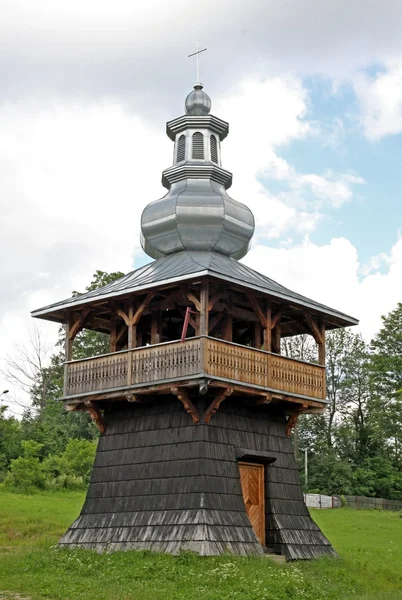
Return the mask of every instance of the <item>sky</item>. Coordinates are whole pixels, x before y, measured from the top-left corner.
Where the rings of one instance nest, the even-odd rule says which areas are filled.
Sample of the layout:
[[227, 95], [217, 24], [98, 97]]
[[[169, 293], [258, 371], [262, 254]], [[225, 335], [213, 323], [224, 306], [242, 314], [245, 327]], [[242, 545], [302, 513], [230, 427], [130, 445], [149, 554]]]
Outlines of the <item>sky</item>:
[[[400, 195], [402, 174], [402, 3], [397, 0], [229, 0], [212, 1], [150, 0], [145, 4], [128, 0], [0, 0], [0, 250], [3, 261], [0, 276], [0, 371], [15, 344], [27, 340], [34, 324], [29, 311], [65, 298], [88, 285], [95, 270], [128, 272], [149, 261], [139, 244], [139, 219], [144, 206], [164, 195], [160, 172], [172, 164], [173, 145], [165, 133], [165, 122], [184, 113], [184, 101], [196, 79], [195, 61], [187, 57], [195, 48], [196, 40], [207, 49], [200, 57], [201, 80], [212, 100], [212, 113], [230, 123], [229, 137], [222, 144], [222, 165], [234, 173], [230, 196], [249, 205], [255, 214], [257, 226], [251, 250], [243, 260], [248, 265], [296, 291], [360, 319], [359, 330], [369, 342], [381, 325], [381, 317], [402, 301], [402, 212]], [[57, 326], [36, 321], [44, 339], [51, 345], [57, 339]], [[25, 400], [13, 389], [6, 402], [18, 414]], [[11, 387], [0, 373], [0, 391]]]

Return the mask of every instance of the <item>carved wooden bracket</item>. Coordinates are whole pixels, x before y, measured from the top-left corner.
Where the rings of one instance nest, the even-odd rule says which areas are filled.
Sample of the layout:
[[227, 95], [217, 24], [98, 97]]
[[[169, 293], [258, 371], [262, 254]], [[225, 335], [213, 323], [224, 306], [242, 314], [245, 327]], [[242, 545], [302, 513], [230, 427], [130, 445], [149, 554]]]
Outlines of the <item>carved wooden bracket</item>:
[[264, 394], [263, 394], [253, 402], [252, 403], [253, 406], [264, 405], [268, 404], [272, 402], [273, 397], [272, 393], [268, 392]]
[[183, 405], [185, 410], [189, 413], [192, 419], [193, 423], [199, 423], [200, 419], [199, 413], [196, 408], [191, 401], [185, 389], [176, 387], [171, 387], [171, 393], [177, 396], [177, 398], [181, 401]]
[[293, 414], [289, 416], [286, 425], [285, 431], [287, 436], [290, 436], [297, 423], [298, 418], [303, 411], [304, 413], [304, 408], [308, 405], [304, 405], [294, 410]]
[[86, 308], [77, 315], [69, 329], [68, 336], [69, 341], [73, 341], [78, 333], [82, 330], [87, 320], [92, 309], [90, 308]]
[[323, 332], [318, 323], [312, 316], [309, 312], [305, 311], [304, 310], [303, 315], [314, 338], [317, 344], [321, 345], [324, 344], [325, 338], [325, 333], [323, 336]]
[[229, 396], [233, 393], [233, 388], [226, 388], [219, 394], [215, 398], [211, 403], [205, 412], [203, 418], [204, 422], [207, 424], [209, 423], [213, 415], [217, 412], [219, 408], [221, 403]]
[[121, 308], [116, 309], [116, 314], [122, 318], [125, 323], [127, 327], [137, 325], [140, 318], [145, 309], [146, 309], [154, 297], [156, 292], [149, 292], [143, 301], [140, 305], [135, 312], [133, 310], [131, 306], [127, 315]]
[[85, 407], [81, 409], [88, 413], [94, 422], [101, 434], [104, 434], [106, 431], [106, 422], [101, 413], [99, 409], [94, 403], [90, 401], [85, 401]]
[[261, 324], [263, 328], [267, 328], [267, 318], [262, 308], [261, 307], [257, 298], [252, 292], [247, 292], [247, 296], [251, 305], [259, 319]]
[[220, 301], [223, 292], [225, 288], [221, 286], [222, 287], [219, 287], [215, 293], [209, 300], [207, 309], [209, 310], [207, 311], [211, 311], [214, 306], [219, 299]]

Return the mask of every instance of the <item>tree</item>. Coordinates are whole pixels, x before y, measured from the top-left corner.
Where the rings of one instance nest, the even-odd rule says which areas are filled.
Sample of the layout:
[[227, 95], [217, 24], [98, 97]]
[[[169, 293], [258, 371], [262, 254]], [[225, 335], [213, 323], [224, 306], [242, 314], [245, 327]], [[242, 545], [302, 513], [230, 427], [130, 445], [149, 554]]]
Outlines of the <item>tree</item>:
[[402, 463], [401, 449], [402, 445], [402, 303], [399, 303], [396, 308], [386, 316], [382, 316], [383, 326], [371, 343], [372, 353], [370, 363], [370, 372], [373, 397], [370, 422], [372, 430], [372, 436], [379, 446], [386, 449], [387, 453], [391, 452], [396, 466], [400, 467]]
[[[49, 385], [49, 373], [46, 366], [50, 358], [51, 348], [49, 344], [44, 341], [39, 329], [35, 326], [28, 333], [26, 342], [24, 341], [17, 342], [14, 346], [13, 352], [6, 358], [6, 368], [4, 372], [5, 379], [25, 395], [30, 397], [33, 406], [41, 413], [46, 403]], [[27, 403], [17, 401], [22, 407], [28, 407]]]
[[[93, 356], [104, 354], [109, 352], [109, 335], [102, 333], [85, 329], [78, 334], [75, 339], [73, 344], [72, 355], [73, 359], [77, 360]], [[109, 284], [124, 276], [123, 272], [116, 272], [108, 273], [98, 270], [94, 274], [91, 283], [85, 288], [85, 292], [89, 292]], [[61, 328], [60, 333], [63, 345], [64, 343], [65, 329]], [[80, 295], [80, 292], [74, 291], [73, 296]]]

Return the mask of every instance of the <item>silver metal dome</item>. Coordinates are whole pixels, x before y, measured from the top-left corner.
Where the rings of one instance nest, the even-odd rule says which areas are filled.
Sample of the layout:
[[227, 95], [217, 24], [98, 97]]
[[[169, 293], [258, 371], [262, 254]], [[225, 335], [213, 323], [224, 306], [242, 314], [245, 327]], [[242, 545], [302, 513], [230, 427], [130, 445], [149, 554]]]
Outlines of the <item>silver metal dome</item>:
[[203, 85], [200, 83], [196, 83], [194, 86], [194, 90], [188, 95], [185, 101], [185, 106], [186, 114], [199, 116], [204, 115], [208, 115], [211, 109], [211, 100], [209, 96], [203, 91]]
[[186, 108], [187, 114], [167, 123], [167, 134], [175, 143], [173, 166], [165, 170], [162, 175], [162, 182], [169, 192], [161, 199], [151, 203], [144, 209], [141, 219], [141, 245], [145, 252], [154, 259], [184, 251], [216, 252], [237, 259], [246, 255], [254, 232], [254, 216], [247, 206], [231, 198], [226, 191], [232, 184], [232, 174], [221, 167], [220, 150], [220, 141], [226, 137], [229, 124], [209, 114], [211, 103], [210, 99], [202, 90], [202, 84], [196, 84], [195, 89], [186, 99]]
[[141, 222], [142, 230], [141, 243], [145, 252], [153, 258], [157, 258], [181, 251], [214, 251], [238, 259], [246, 255], [254, 232], [254, 217], [249, 208], [233, 199], [228, 195], [223, 185], [211, 179], [198, 179], [188, 178], [173, 184], [165, 197], [148, 205], [143, 212]]

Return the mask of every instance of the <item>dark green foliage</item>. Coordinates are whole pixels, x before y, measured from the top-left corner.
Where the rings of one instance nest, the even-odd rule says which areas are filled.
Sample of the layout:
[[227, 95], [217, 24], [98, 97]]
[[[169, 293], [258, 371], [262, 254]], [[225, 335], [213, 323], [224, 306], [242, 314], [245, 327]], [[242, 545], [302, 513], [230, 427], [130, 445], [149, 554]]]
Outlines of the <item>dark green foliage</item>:
[[[47, 362], [42, 352], [43, 344], [37, 329], [30, 336], [31, 347], [21, 345], [17, 356], [24, 364], [35, 365], [32, 371], [24, 366], [24, 373], [28, 371], [29, 377], [22, 378], [20, 372], [16, 368], [16, 376], [11, 374], [14, 384], [22, 381], [21, 389], [30, 393], [32, 408], [25, 411], [21, 421], [5, 417], [6, 407], [0, 407], [0, 481], [7, 477], [7, 485], [15, 489], [37, 489], [45, 487], [67, 488], [81, 488], [87, 485], [94, 458], [98, 430], [86, 412], [66, 412], [60, 399], [63, 393], [64, 332], [61, 328], [59, 339], [54, 352]], [[84, 358], [109, 351], [108, 336], [85, 329], [74, 341], [74, 358]], [[110, 273], [96, 271], [86, 291], [90, 291], [107, 284], [123, 276], [122, 272]], [[28, 444], [34, 444], [37, 451], [35, 456], [26, 454], [29, 448], [34, 448]], [[10, 361], [11, 366], [17, 362], [13, 357]], [[27, 475], [30, 467], [32, 471], [31, 476]]]
[[[95, 356], [107, 353], [109, 352], [109, 336], [103, 333], [92, 331], [87, 329], [79, 333], [74, 340], [73, 349], [73, 359], [77, 360], [91, 356]], [[91, 283], [86, 287], [85, 291], [91, 291], [100, 287], [104, 286], [117, 280], [125, 275], [121, 272], [106, 273], [98, 269], [93, 276]], [[73, 292], [73, 296], [79, 295], [79, 292]]]
[[31, 492], [38, 489], [44, 489], [45, 485], [45, 477], [42, 470], [38, 456], [43, 445], [33, 441], [24, 441], [22, 444], [22, 456], [16, 459], [11, 461], [10, 471], [5, 479], [5, 486], [21, 492]]

